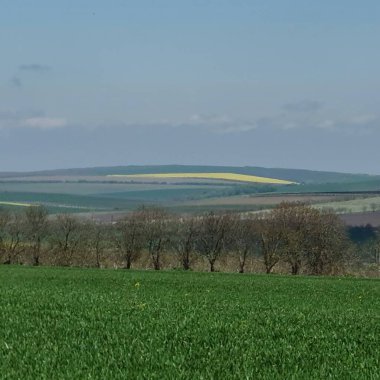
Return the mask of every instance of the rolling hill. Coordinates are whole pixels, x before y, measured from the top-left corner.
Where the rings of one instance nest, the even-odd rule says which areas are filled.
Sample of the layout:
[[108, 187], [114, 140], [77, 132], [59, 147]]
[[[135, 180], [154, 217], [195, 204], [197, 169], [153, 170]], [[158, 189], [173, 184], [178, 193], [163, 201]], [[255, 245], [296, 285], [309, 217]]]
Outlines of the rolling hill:
[[314, 171], [307, 170], [252, 167], [169, 165], [155, 166], [127, 166], [82, 168], [16, 173], [0, 173], [0, 208], [22, 209], [20, 205], [31, 204], [43, 204], [53, 213], [73, 212], [78, 213], [118, 213], [129, 212], [144, 204], [153, 204], [167, 207], [174, 212], [193, 212], [198, 213], [210, 210], [255, 211], [271, 207], [283, 200], [299, 200], [311, 203], [335, 202], [331, 205], [340, 210], [340, 202], [368, 196], [375, 197], [380, 194], [380, 176]]
[[345, 183], [378, 180], [380, 181], [380, 176], [375, 176], [364, 174], [338, 173], [334, 172], [318, 171], [295, 169], [269, 168], [245, 166], [244, 167], [226, 166], [203, 166], [181, 165], [151, 165], [139, 166], [132, 165], [128, 166], [99, 167], [89, 168], [82, 168], [64, 169], [29, 172], [0, 172], [0, 178], [31, 177], [44, 177], [67, 176], [83, 177], [104, 176], [116, 174], [123, 175], [149, 174], [170, 173], [183, 173], [187, 172], [196, 173], [232, 173], [262, 177], [266, 177], [295, 182], [309, 184], [334, 183]]

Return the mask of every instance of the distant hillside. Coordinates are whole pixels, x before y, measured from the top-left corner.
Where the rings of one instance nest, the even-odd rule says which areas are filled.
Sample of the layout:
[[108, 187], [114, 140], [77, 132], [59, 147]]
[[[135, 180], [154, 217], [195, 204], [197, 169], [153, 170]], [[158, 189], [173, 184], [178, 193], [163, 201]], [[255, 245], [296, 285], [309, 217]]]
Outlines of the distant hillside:
[[172, 165], [152, 165], [148, 166], [123, 166], [105, 167], [83, 168], [64, 169], [32, 172], [24, 172], [0, 173], [0, 178], [43, 176], [103, 176], [111, 174], [136, 174], [175, 173], [192, 172], [196, 173], [205, 172], [227, 172], [265, 177], [275, 178], [309, 184], [336, 183], [351, 183], [367, 181], [376, 181], [380, 180], [380, 176], [372, 176], [364, 174], [351, 174], [308, 170], [294, 169], [268, 168], [258, 167], [210, 166]]

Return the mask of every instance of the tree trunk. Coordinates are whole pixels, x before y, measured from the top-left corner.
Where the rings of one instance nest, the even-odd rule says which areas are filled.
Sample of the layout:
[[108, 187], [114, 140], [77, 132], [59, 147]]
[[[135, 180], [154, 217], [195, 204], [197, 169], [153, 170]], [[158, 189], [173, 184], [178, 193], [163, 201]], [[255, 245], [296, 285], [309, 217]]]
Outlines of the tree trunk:
[[184, 270], [189, 270], [190, 268], [190, 261], [188, 256], [184, 256], [186, 257], [183, 257], [182, 264]]
[[246, 258], [244, 257], [240, 257], [239, 264], [239, 273], [244, 273], [245, 267]]
[[131, 263], [132, 265], [131, 261], [131, 257], [128, 255], [126, 258], [126, 264], [125, 269], [130, 269], [131, 267]]
[[39, 266], [40, 262], [39, 261], [39, 257], [38, 255], [34, 255], [34, 259], [33, 266]]
[[215, 272], [215, 266], [214, 268], [215, 261], [210, 261], [210, 272]]
[[160, 258], [159, 254], [155, 255], [152, 255], [152, 259], [154, 268], [154, 270], [160, 270]]
[[293, 263], [291, 266], [291, 274], [294, 275], [298, 275], [300, 270], [300, 266], [299, 263]]

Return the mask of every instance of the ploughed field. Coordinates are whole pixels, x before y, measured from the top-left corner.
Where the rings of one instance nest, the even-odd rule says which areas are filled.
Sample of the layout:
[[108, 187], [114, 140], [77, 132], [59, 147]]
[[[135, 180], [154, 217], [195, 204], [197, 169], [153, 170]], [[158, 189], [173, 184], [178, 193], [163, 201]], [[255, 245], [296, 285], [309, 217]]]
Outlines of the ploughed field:
[[380, 363], [380, 280], [346, 278], [328, 278], [199, 273], [43, 268], [1, 266], [0, 271], [0, 377], [5, 379], [66, 378], [96, 379], [115, 378], [187, 379], [192, 378], [216, 379], [233, 378], [240, 379], [327, 378], [376, 379]]
[[372, 212], [353, 213], [341, 215], [342, 220], [348, 225], [355, 226], [362, 226], [371, 225], [374, 227], [380, 227], [380, 211], [373, 212], [371, 211]]

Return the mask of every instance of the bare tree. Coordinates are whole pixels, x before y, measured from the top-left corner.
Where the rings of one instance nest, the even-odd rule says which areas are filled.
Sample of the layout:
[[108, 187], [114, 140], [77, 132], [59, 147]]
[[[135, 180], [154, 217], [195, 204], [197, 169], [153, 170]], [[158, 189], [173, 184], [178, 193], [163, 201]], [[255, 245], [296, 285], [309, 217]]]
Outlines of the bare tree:
[[379, 271], [380, 276], [380, 237], [376, 233], [362, 244], [358, 244], [356, 248], [357, 248], [360, 259], [363, 263], [372, 265], [377, 267]]
[[6, 248], [5, 246], [7, 237], [7, 228], [11, 218], [11, 216], [9, 212], [0, 208], [0, 253], [1, 257], [5, 252]]
[[146, 247], [152, 260], [152, 263], [155, 270], [161, 270], [161, 256], [164, 249], [170, 241], [170, 230], [169, 232], [170, 216], [164, 209], [156, 207], [144, 207], [138, 210], [143, 226], [143, 239]]
[[343, 262], [349, 246], [346, 231], [342, 222], [334, 212], [327, 210], [320, 211], [302, 203], [294, 203], [284, 202], [264, 216], [260, 224], [261, 248], [267, 273], [271, 272], [274, 267], [281, 259], [291, 265], [291, 274], [298, 274], [302, 266], [306, 265], [312, 274], [326, 274], [339, 267]]
[[215, 272], [215, 263], [222, 253], [229, 233], [230, 233], [233, 225], [233, 220], [230, 215], [218, 215], [212, 212], [210, 212], [200, 219], [198, 236], [196, 240], [196, 249], [199, 254], [207, 259], [209, 263], [211, 272]]
[[345, 226], [338, 216], [332, 212], [322, 211], [310, 223], [310, 233], [308, 237], [308, 247], [306, 259], [310, 272], [315, 275], [328, 274], [332, 273], [333, 271], [342, 267], [348, 255], [350, 247]]
[[57, 218], [53, 224], [53, 230], [51, 236], [51, 242], [53, 251], [55, 252], [58, 258], [58, 262], [62, 265], [67, 266], [71, 265], [74, 254], [78, 252], [80, 247], [81, 239], [83, 235], [79, 221], [71, 215], [66, 214], [62, 214], [57, 216]]
[[232, 235], [230, 235], [229, 243], [229, 249], [237, 253], [239, 260], [239, 273], [244, 273], [246, 264], [248, 257], [254, 253], [258, 248], [259, 238], [258, 240], [257, 225], [256, 220], [252, 218], [248, 219], [235, 218], [233, 225]]
[[24, 251], [24, 247], [22, 243], [23, 229], [22, 222], [23, 224], [22, 217], [18, 214], [14, 214], [13, 218], [9, 224], [7, 229], [8, 231], [6, 245], [5, 243], [7, 257], [6, 264], [17, 263], [19, 259], [19, 255]]
[[281, 248], [281, 259], [290, 265], [292, 275], [298, 275], [305, 261], [305, 256], [310, 246], [309, 241], [310, 237], [314, 232], [314, 230], [317, 225], [315, 222], [319, 219], [320, 212], [316, 209], [308, 205], [297, 202], [283, 202], [272, 211], [273, 215], [277, 222], [277, 227], [281, 232], [281, 237], [282, 241]]
[[130, 270], [132, 264], [141, 253], [144, 245], [145, 224], [148, 222], [145, 217], [145, 211], [140, 210], [133, 213], [117, 223], [114, 233], [114, 239], [117, 249], [122, 255], [125, 261], [125, 268]]
[[28, 246], [32, 253], [33, 265], [38, 266], [40, 263], [41, 248], [43, 240], [47, 234], [47, 210], [42, 206], [31, 206], [26, 209], [25, 214], [25, 232]]
[[87, 251], [90, 254], [91, 266], [94, 258], [95, 260], [95, 266], [99, 269], [102, 265], [102, 261], [104, 257], [106, 249], [111, 243], [110, 235], [109, 226], [94, 222], [88, 222], [82, 226], [83, 234], [85, 236], [84, 239]]
[[265, 268], [267, 274], [271, 273], [276, 264], [280, 261], [282, 252], [283, 238], [283, 232], [279, 225], [278, 221], [275, 216], [273, 211], [262, 217], [262, 218], [258, 224], [258, 229], [260, 249], [261, 254], [263, 257]]
[[191, 266], [192, 256], [195, 250], [195, 246], [196, 240], [198, 236], [198, 224], [196, 218], [190, 217], [192, 218], [183, 218], [175, 219], [172, 234], [171, 244], [173, 248], [177, 254], [180, 260], [183, 270], [189, 270]]
[[370, 257], [375, 265], [377, 265], [378, 269], [380, 269], [380, 239], [376, 239], [378, 240], [375, 240], [370, 248]]
[[18, 263], [20, 254], [22, 253], [25, 247], [22, 243], [23, 236], [24, 230], [24, 226], [23, 215], [19, 213], [12, 213], [14, 214], [9, 214], [8, 221], [5, 225], [5, 235], [2, 242], [3, 250], [6, 258], [5, 259], [4, 264]]

